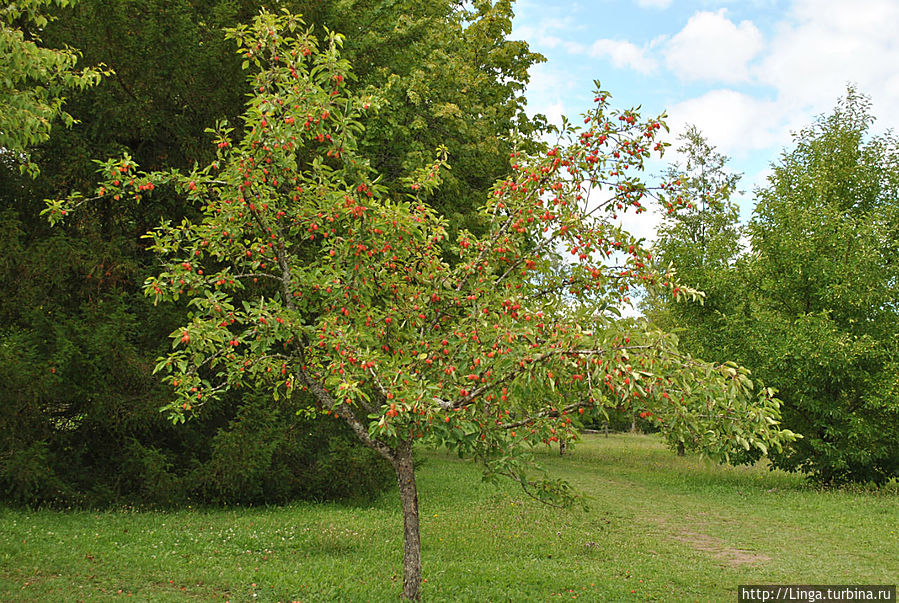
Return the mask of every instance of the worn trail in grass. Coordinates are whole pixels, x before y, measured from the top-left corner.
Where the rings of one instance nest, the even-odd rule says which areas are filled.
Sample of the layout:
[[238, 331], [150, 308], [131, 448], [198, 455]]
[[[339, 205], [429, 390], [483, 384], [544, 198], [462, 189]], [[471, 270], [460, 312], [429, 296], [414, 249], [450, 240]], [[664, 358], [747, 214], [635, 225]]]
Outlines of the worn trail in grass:
[[[651, 436], [590, 436], [564, 458], [551, 451], [536, 453], [551, 472], [566, 478], [590, 498], [591, 511], [555, 511], [532, 501], [510, 484], [482, 484], [477, 468], [446, 453], [425, 452], [419, 478], [422, 517], [425, 601], [544, 601], [560, 598], [590, 600], [733, 601], [738, 583], [859, 584], [895, 583], [899, 572], [899, 496], [895, 485], [879, 492], [856, 490], [822, 491], [803, 485], [797, 477], [756, 467], [727, 468], [710, 465], [695, 457], [677, 458]], [[397, 495], [391, 493], [369, 505], [299, 504], [281, 508], [186, 510], [171, 512], [73, 512], [0, 510], [0, 601], [118, 600], [126, 598], [155, 601], [368, 601], [395, 600], [401, 588], [401, 521]]]

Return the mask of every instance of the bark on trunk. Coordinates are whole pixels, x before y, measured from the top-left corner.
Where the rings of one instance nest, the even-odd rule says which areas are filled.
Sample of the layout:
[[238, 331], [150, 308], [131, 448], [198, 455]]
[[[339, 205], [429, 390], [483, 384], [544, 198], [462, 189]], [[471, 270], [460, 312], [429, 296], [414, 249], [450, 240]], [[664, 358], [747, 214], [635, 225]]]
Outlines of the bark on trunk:
[[377, 452], [391, 463], [396, 473], [403, 511], [404, 527], [404, 564], [403, 599], [418, 600], [420, 596], [421, 574], [421, 558], [420, 535], [417, 490], [415, 479], [412, 451], [412, 442], [401, 441], [397, 447], [393, 448], [384, 443], [369, 436], [366, 424], [359, 420], [349, 405], [336, 403], [320, 382], [310, 376], [305, 370], [300, 370], [299, 376], [323, 407], [334, 408], [336, 413], [345, 420], [363, 444]]
[[411, 442], [403, 442], [397, 447], [394, 463], [402, 504], [404, 525], [404, 557], [403, 598], [411, 600], [418, 600], [420, 596], [421, 574], [421, 555], [419, 517], [417, 491], [415, 479]]

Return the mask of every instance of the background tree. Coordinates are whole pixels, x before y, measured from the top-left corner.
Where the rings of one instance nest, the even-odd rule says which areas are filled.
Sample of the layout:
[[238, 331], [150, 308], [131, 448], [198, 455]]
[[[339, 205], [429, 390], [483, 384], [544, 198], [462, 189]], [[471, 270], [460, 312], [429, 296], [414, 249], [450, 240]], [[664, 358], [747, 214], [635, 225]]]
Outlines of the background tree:
[[39, 33], [49, 24], [47, 9], [53, 5], [66, 6], [70, 0], [25, 0], [0, 6], [0, 69], [3, 76], [0, 88], [0, 159], [19, 165], [33, 176], [38, 172], [36, 166], [31, 163], [28, 151], [34, 145], [47, 140], [53, 121], [60, 120], [68, 127], [76, 121], [64, 108], [66, 94], [74, 90], [82, 90], [98, 83], [102, 74], [100, 68], [76, 69], [79, 53], [68, 47], [55, 49], [43, 46]]
[[833, 112], [796, 134], [793, 148], [783, 153], [765, 187], [757, 191], [757, 205], [748, 228], [752, 251], [746, 269], [748, 293], [754, 301], [751, 323], [744, 326], [741, 359], [777, 388], [784, 401], [784, 423], [805, 437], [790, 450], [773, 457], [778, 467], [804, 471], [826, 483], [850, 480], [883, 482], [899, 475], [899, 372], [899, 262], [899, 169], [896, 139], [892, 134], [870, 136], [870, 101], [850, 88]]
[[[678, 153], [682, 161], [670, 165], [666, 173], [666, 180], [680, 183], [679, 194], [681, 203], [667, 203], [653, 248], [656, 268], [674, 274], [681, 281], [689, 284], [702, 292], [700, 303], [692, 303], [665, 295], [650, 295], [644, 298], [643, 308], [648, 318], [661, 329], [678, 334], [680, 348], [696, 356], [721, 362], [735, 357], [724, 327], [728, 315], [740, 305], [743, 297], [735, 266], [740, 253], [739, 209], [731, 199], [741, 176], [727, 170], [728, 158], [712, 147], [695, 126], [690, 126], [679, 138]], [[682, 454], [686, 447], [683, 442], [672, 442]]]
[[[86, 208], [65, 228], [51, 232], [38, 218], [42, 199], [93, 187], [97, 177], [94, 158], [127, 153], [147, 169], [204, 165], [216, 157], [206, 130], [221, 118], [237, 124], [247, 99], [241, 61], [221, 29], [249, 19], [269, 2], [84, 0], [73, 7], [61, 2], [55, 19], [41, 31], [46, 44], [81, 48], [85, 64], [106, 63], [116, 71], [98, 87], [71, 95], [66, 109], [81, 121], [75, 128], [54, 130], [49, 140], [29, 150], [43, 174], [33, 182], [11, 169], [0, 170], [0, 197], [3, 203], [0, 278], [5, 293], [0, 299], [0, 346], [9, 361], [0, 381], [0, 395], [7, 403], [0, 412], [0, 474], [3, 496], [19, 501], [103, 504], [128, 501], [170, 505], [187, 499], [254, 503], [355, 492], [389, 477], [375, 455], [345, 446], [356, 441], [341, 423], [304, 420], [284, 401], [277, 413], [260, 414], [258, 398], [235, 394], [186, 428], [174, 430], [158, 412], [166, 397], [151, 375], [153, 360], [165, 350], [166, 335], [186, 318], [185, 306], [154, 307], [142, 294], [141, 283], [160, 268], [139, 237], [162, 219], [177, 220], [196, 213], [171, 187], [160, 186], [146, 203], [123, 205], [111, 196]], [[355, 91], [382, 99], [360, 143], [384, 173], [396, 174], [444, 143], [456, 166], [471, 166], [471, 171], [447, 173], [440, 203], [458, 227], [480, 228], [475, 205], [496, 177], [510, 171], [508, 131], [529, 131], [521, 96], [529, 65], [540, 58], [523, 43], [506, 40], [512, 17], [510, 2], [483, 2], [468, 8], [451, 1], [322, 3], [296, 1], [287, 4], [306, 14], [317, 31], [342, 30], [355, 34], [343, 51], [357, 63], [356, 77], [344, 83]], [[357, 468], [339, 473], [348, 480], [325, 488], [315, 469], [331, 463]], [[253, 455], [231, 454], [239, 441], [268, 441]], [[396, 177], [384, 180], [394, 197], [400, 196]]]
[[[777, 447], [792, 435], [777, 428], [777, 403], [766, 389], [756, 392], [736, 365], [712, 365], [682, 354], [663, 333], [610, 320], [595, 310], [619, 301], [632, 286], [677, 286], [650, 269], [648, 252], [612, 222], [612, 212], [639, 205], [650, 192], [637, 177], [645, 158], [664, 147], [654, 139], [662, 123], [608, 108], [608, 94], [600, 91], [583, 131], [566, 125], [547, 154], [515, 154], [512, 175], [496, 183], [481, 210], [489, 226], [482, 236], [462, 229], [450, 248], [457, 261], [445, 258], [446, 222], [424, 201], [448, 169], [445, 153], [400, 181], [409, 194], [397, 201], [359, 150], [357, 135], [373, 101], [346, 88], [350, 64], [339, 56], [341, 37], [331, 34], [321, 44], [296, 16], [263, 13], [251, 24], [230, 31], [253, 70], [243, 136], [232, 142], [228, 127], [217, 129], [217, 159], [190, 171], [143, 172], [128, 157], [103, 163], [103, 182], [92, 198], [139, 199], [157, 187], [171, 186], [203, 213], [200, 218], [164, 223], [148, 235], [165, 268], [144, 290], [157, 300], [187, 300], [192, 314], [172, 335], [173, 349], [156, 364], [176, 393], [168, 409], [176, 421], [213, 407], [224, 391], [268, 391], [276, 401], [305, 388], [310, 411], [341, 417], [363, 443], [389, 461], [396, 474], [404, 517], [404, 597], [416, 600], [420, 594], [421, 562], [413, 442], [448, 446], [483, 462], [488, 475], [509, 475], [528, 492], [551, 503], [566, 503], [572, 495], [564, 483], [530, 477], [526, 448], [542, 442], [575, 439], [581, 416], [597, 412], [599, 399], [638, 406], [657, 417], [661, 428], [692, 434], [686, 440], [714, 458], [727, 459], [732, 451]], [[77, 195], [48, 204], [45, 213], [55, 222], [86, 200]], [[588, 199], [595, 188], [609, 188], [614, 197], [595, 207]], [[617, 250], [624, 254], [627, 270], [610, 267], [604, 260]], [[550, 271], [570, 252], [576, 259], [566, 271]]]
[[681, 203], [666, 206], [654, 245], [655, 261], [659, 269], [671, 269], [684, 282], [689, 283], [703, 292], [702, 304], [676, 303], [668, 296], [651, 296], [646, 299], [644, 309], [660, 327], [670, 330], [681, 329], [681, 346], [693, 353], [707, 357], [728, 358], [726, 344], [719, 336], [722, 322], [742, 297], [734, 278], [735, 266], [741, 252], [739, 210], [731, 198], [742, 175], [727, 171], [728, 158], [711, 146], [694, 125], [678, 138], [682, 144], [677, 148], [683, 161], [670, 165], [666, 173], [666, 180], [679, 182]]
[[[656, 249], [661, 263], [672, 262], [681, 279], [706, 292], [705, 304], [673, 304], [663, 298], [653, 297], [650, 314], [662, 326], [683, 328], [681, 342], [685, 349], [716, 361], [731, 358], [752, 369], [755, 374], [777, 390], [784, 403], [784, 426], [804, 436], [791, 447], [771, 457], [776, 467], [807, 473], [820, 482], [867, 481], [882, 483], [899, 473], [897, 377], [899, 275], [897, 265], [897, 146], [893, 135], [870, 136], [870, 102], [851, 87], [833, 112], [796, 134], [793, 148], [784, 152], [765, 186], [756, 191], [756, 208], [746, 231], [751, 250], [741, 256], [735, 208], [726, 204], [711, 212], [698, 212], [704, 188], [688, 170], [688, 194], [696, 210], [676, 210], [663, 225]], [[689, 243], [698, 241], [696, 220], [706, 221], [707, 246], [690, 252]], [[716, 169], [713, 189], [730, 190], [729, 177]], [[724, 165], [714, 160], [704, 165]]]
[[430, 160], [437, 145], [445, 146], [455, 170], [444, 174], [442, 184], [430, 199], [431, 205], [447, 218], [451, 236], [462, 228], [482, 232], [477, 211], [485, 193], [496, 179], [509, 173], [510, 132], [521, 132], [526, 138], [546, 126], [541, 116], [531, 120], [524, 112], [524, 90], [528, 80], [528, 69], [544, 57], [529, 50], [526, 42], [506, 39], [512, 30], [513, 0], [496, 0], [467, 3], [444, 1], [422, 3], [412, 0], [390, 3], [365, 0], [344, 5], [333, 3], [298, 3], [296, 9], [309, 24], [322, 24], [347, 36], [341, 53], [354, 67], [354, 80], [348, 84], [352, 90], [376, 92], [385, 107], [371, 118], [360, 138], [360, 147], [393, 195], [403, 194], [393, 186], [410, 170]]

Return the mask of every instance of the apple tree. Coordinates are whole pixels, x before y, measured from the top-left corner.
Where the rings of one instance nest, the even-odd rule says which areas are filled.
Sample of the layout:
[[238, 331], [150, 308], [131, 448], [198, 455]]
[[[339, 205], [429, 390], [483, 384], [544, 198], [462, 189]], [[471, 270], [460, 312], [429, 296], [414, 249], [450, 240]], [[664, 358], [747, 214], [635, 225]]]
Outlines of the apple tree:
[[238, 143], [224, 124], [216, 130], [217, 159], [188, 171], [143, 172], [128, 156], [102, 163], [103, 182], [94, 195], [47, 202], [46, 215], [55, 222], [92, 197], [137, 200], [159, 187], [172, 187], [200, 209], [200, 219], [164, 223], [147, 235], [166, 268], [145, 283], [146, 293], [159, 302], [186, 298], [192, 310], [187, 322], [172, 334], [172, 350], [156, 366], [175, 393], [165, 409], [176, 422], [203, 411], [228, 390], [268, 391], [276, 400], [306, 390], [310, 414], [329, 414], [345, 420], [359, 440], [388, 460], [396, 473], [404, 521], [404, 598], [418, 599], [421, 581], [420, 536], [413, 445], [447, 446], [480, 461], [489, 475], [512, 477], [530, 494], [551, 504], [567, 504], [576, 495], [562, 482], [532, 477], [527, 452], [532, 445], [576, 439], [580, 423], [602, 413], [604, 405], [631, 406], [713, 458], [725, 460], [737, 450], [778, 448], [793, 435], [778, 428], [778, 403], [767, 389], [755, 390], [745, 371], [733, 364], [713, 365], [680, 353], [673, 336], [616, 321], [614, 307], [639, 287], [661, 288], [676, 296], [696, 294], [651, 268], [650, 253], [611, 218], [622, 211], [643, 211], [653, 197], [677, 198], [668, 185], [651, 190], [638, 177], [646, 158], [666, 146], [657, 139], [664, 122], [611, 108], [608, 94], [600, 90], [581, 127], [566, 123], [540, 153], [511, 153], [512, 175], [495, 183], [481, 210], [487, 228], [481, 236], [464, 230], [448, 241], [446, 221], [429, 206], [428, 199], [450, 167], [445, 149], [436, 149], [434, 160], [401, 178], [407, 197], [394, 199], [356, 145], [367, 114], [379, 109], [379, 99], [349, 93], [350, 65], [340, 56], [341, 37], [331, 32], [320, 42], [297, 16], [263, 13], [250, 24], [229, 31], [251, 71], [251, 92]]
[[[88, 89], [66, 92], [64, 110], [81, 123], [77, 128], [52, 127], [49, 140], [24, 147], [41, 172], [37, 180], [19, 174], [20, 153], [0, 153], [0, 316], [0, 398], [18, 401], [0, 408], [0, 454], [23, 460], [0, 466], [0, 498], [37, 505], [88, 501], [92, 505], [130, 503], [173, 504], [184, 499], [254, 503], [327, 496], [319, 480], [297, 475], [335, 461], [328, 440], [348, 441], [339, 449], [371, 469], [342, 472], [349, 479], [393, 473], [340, 422], [294, 417], [294, 400], [284, 400], [263, 419], [258, 397], [233, 394], [183, 427], [172, 426], [156, 411], [168, 393], [151, 369], [168, 342], [164, 336], [187, 319], [182, 304], [152, 305], [141, 289], [146, 277], [159, 271], [155, 256], [147, 252], [139, 237], [165, 217], [175, 220], [196, 210], [182, 203], [176, 191], [161, 186], [145, 204], [122, 206], [109, 197], [77, 215], [64, 229], [48, 229], [37, 216], [44, 199], [91, 187], [96, 180], [94, 159], [130, 154], [145, 170], [183, 168], [210, 162], [216, 150], [203, 130], [222, 118], [236, 124], [246, 102], [245, 73], [222, 29], [250, 19], [269, 0], [80, 0], [73, 2], [34, 2], [45, 6], [48, 22], [40, 27], [16, 20], [26, 39], [39, 32], [41, 48], [78, 48], [79, 64], [114, 66], [115, 75]], [[509, 130], [531, 131], [521, 95], [529, 65], [540, 59], [523, 42], [510, 40], [512, 2], [459, 3], [454, 0], [375, 2], [309, 2], [289, 0], [278, 5], [303, 11], [307, 24], [348, 33], [340, 54], [353, 64], [353, 90], [372, 88], [391, 108], [369, 116], [359, 147], [396, 195], [402, 196], [398, 175], [430, 158], [437, 144], [446, 144], [454, 167], [428, 202], [452, 224], [479, 232], [478, 205], [493, 181], [509, 172]], [[238, 435], [264, 438], [268, 446], [236, 461], [217, 443]], [[38, 473], [42, 488], [26, 495], [15, 485]], [[325, 445], [299, 444], [295, 440], [313, 436]], [[39, 443], [47, 448], [44, 455], [27, 454]], [[123, 480], [121, 466], [136, 470]], [[267, 479], [244, 479], [262, 473]]]

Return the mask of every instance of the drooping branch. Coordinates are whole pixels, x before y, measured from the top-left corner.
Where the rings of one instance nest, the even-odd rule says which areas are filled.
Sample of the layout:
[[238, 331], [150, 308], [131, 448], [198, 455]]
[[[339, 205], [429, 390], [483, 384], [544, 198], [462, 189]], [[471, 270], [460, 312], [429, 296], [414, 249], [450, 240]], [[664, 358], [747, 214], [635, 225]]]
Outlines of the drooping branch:
[[463, 397], [453, 402], [439, 400], [438, 405], [447, 410], [466, 407], [473, 403], [479, 397], [490, 390], [513, 380], [521, 374], [531, 369], [538, 364], [557, 356], [593, 356], [607, 354], [614, 351], [646, 349], [655, 349], [651, 345], [628, 345], [626, 346], [612, 346], [608, 350], [598, 349], [569, 349], [561, 348], [541, 353], [522, 361], [519, 366], [513, 369], [500, 378], [490, 383], [484, 384], [473, 390]]
[[508, 423], [504, 423], [500, 426], [504, 429], [512, 429], [531, 424], [535, 421], [542, 418], [557, 418], [563, 414], [582, 408], [588, 407], [594, 404], [593, 402], [585, 401], [575, 403], [571, 404], [561, 409], [548, 409], [534, 414], [520, 420]]

